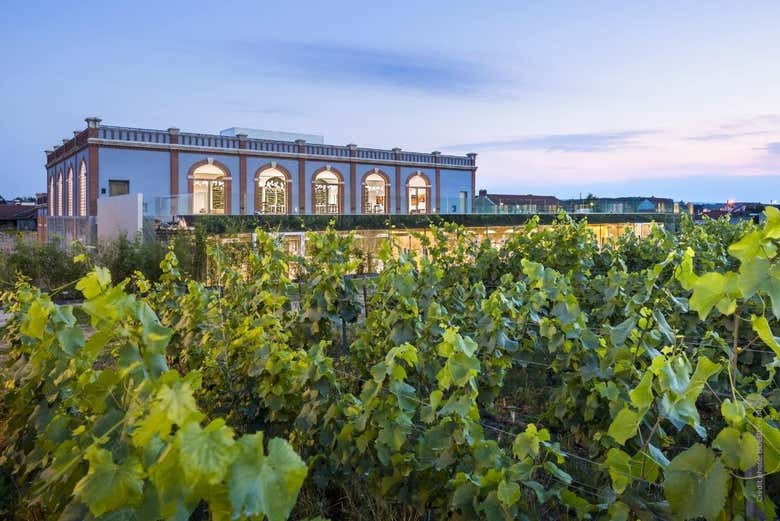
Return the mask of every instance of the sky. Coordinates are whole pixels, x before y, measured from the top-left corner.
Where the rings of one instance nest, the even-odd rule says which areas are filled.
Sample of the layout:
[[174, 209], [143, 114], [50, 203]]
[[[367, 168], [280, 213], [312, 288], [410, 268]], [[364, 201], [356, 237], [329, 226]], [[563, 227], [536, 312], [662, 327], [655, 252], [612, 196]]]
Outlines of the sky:
[[0, 155], [6, 163], [0, 174], [0, 194], [7, 198], [45, 191], [44, 151], [85, 127], [84, 117], [100, 116], [105, 124], [213, 133], [232, 126], [321, 134], [328, 143], [460, 154], [478, 152], [477, 188], [494, 193], [528, 193], [573, 197], [591, 192], [598, 196], [652, 195], [692, 201], [780, 201], [780, 2], [676, 2], [436, 1], [254, 1], [12, 2], [0, 0]]

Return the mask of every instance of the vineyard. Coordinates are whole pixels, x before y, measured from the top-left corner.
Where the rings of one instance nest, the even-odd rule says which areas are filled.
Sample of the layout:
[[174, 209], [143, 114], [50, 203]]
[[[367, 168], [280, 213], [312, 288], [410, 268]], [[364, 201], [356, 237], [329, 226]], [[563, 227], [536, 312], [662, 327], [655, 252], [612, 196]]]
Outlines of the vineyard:
[[538, 228], [533, 220], [499, 248], [456, 226], [433, 227], [421, 237], [425, 255], [399, 251], [389, 240], [378, 253], [384, 269], [374, 277], [354, 278], [365, 261], [354, 237], [329, 230], [308, 236], [306, 258], [291, 256], [276, 238], [258, 230], [254, 243], [211, 246], [208, 252], [208, 285], [185, 275], [172, 251], [162, 260], [160, 280], [148, 280], [139, 272], [124, 280], [112, 280], [109, 271], [80, 256], [89, 273], [74, 283], [84, 303], [62, 306], [24, 280], [3, 292], [0, 303], [9, 317], [0, 334], [0, 518], [12, 520], [363, 519], [413, 520], [600, 519], [776, 519], [774, 498], [780, 498], [780, 395], [777, 372], [780, 356], [780, 211], [768, 206], [765, 225], [684, 222], [678, 234], [657, 228], [643, 241], [629, 234], [601, 249], [585, 225], [562, 215], [551, 228]]

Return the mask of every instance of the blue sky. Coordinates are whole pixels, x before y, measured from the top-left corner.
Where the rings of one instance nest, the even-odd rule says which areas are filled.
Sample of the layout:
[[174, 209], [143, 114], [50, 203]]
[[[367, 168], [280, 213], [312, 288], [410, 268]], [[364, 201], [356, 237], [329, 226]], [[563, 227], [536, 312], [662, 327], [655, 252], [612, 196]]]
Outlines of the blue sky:
[[6, 163], [0, 177], [0, 194], [7, 197], [44, 191], [44, 151], [84, 126], [83, 117], [97, 114], [108, 124], [207, 132], [235, 126], [324, 134], [329, 143], [456, 153], [478, 152], [478, 187], [494, 192], [552, 194], [564, 197], [590, 192], [603, 196], [644, 194], [695, 200], [780, 200], [780, 2], [519, 2], [515, 1], [277, 2], [11, 2], [0, 0], [0, 60], [4, 73], [0, 78], [0, 152]]

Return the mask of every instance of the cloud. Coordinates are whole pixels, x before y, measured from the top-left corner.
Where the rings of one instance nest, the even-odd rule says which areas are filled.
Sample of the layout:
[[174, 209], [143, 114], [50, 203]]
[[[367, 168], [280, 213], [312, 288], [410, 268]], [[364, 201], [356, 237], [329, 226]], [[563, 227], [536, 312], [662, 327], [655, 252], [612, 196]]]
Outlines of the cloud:
[[261, 116], [278, 116], [287, 117], [298, 116], [302, 114], [302, 111], [286, 107], [276, 107], [272, 106], [264, 107], [255, 107], [247, 105], [236, 104], [225, 110], [230, 112], [244, 114], [253, 114]]
[[[312, 85], [323, 84], [376, 85], [422, 91], [427, 93], [460, 95], [486, 92], [489, 88], [510, 81], [486, 66], [460, 58], [418, 52], [382, 50], [356, 46], [336, 45], [319, 42], [315, 44], [297, 43], [264, 42], [261, 50], [252, 44], [243, 44], [240, 48], [251, 50], [251, 58], [263, 68], [263, 74], [267, 74], [269, 67], [278, 73], [308, 80]], [[235, 47], [231, 47], [231, 52], [235, 53]]]
[[706, 134], [686, 137], [686, 139], [690, 141], [722, 141], [745, 137], [768, 134], [770, 132], [764, 131], [748, 131], [746, 132], [717, 132]]
[[486, 141], [442, 147], [448, 149], [480, 151], [500, 151], [541, 150], [551, 152], [602, 152], [639, 146], [640, 142], [639, 138], [658, 133], [658, 130], [629, 130], [625, 131], [566, 134], [553, 134], [527, 137], [514, 139]]
[[758, 150], [764, 150], [770, 153], [771, 154], [776, 154], [780, 155], [780, 142], [769, 142], [771, 143], [767, 143], [764, 147], [759, 147]]
[[780, 126], [780, 114], [764, 114], [745, 118], [735, 119], [721, 125], [721, 129], [728, 131], [741, 130], [760, 127], [776, 127]]

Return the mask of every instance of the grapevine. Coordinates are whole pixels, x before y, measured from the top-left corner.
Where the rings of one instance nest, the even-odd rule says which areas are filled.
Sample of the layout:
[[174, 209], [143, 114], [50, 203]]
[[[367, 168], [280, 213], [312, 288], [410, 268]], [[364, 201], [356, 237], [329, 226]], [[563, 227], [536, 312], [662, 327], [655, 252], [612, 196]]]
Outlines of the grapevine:
[[767, 207], [764, 225], [685, 221], [677, 234], [657, 228], [644, 240], [628, 234], [601, 248], [585, 224], [562, 214], [550, 228], [532, 221], [499, 247], [456, 225], [434, 226], [416, 235], [422, 252], [405, 252], [388, 239], [375, 255], [384, 269], [374, 277], [355, 277], [365, 260], [354, 234], [308, 233], [306, 257], [287, 253], [279, 238], [258, 230], [251, 243], [211, 243], [207, 255], [207, 283], [187, 276], [170, 250], [155, 281], [138, 274], [113, 282], [107, 269], [94, 268], [76, 286], [85, 299], [78, 305], [60, 305], [24, 280], [1, 297], [10, 318], [1, 329], [0, 465], [14, 479], [10, 519], [216, 519], [357, 518], [361, 510], [345, 508], [346, 483], [355, 483], [391, 511], [428, 519], [740, 519], [776, 516], [773, 497], [780, 497], [780, 395], [778, 391], [780, 292], [780, 211]]

